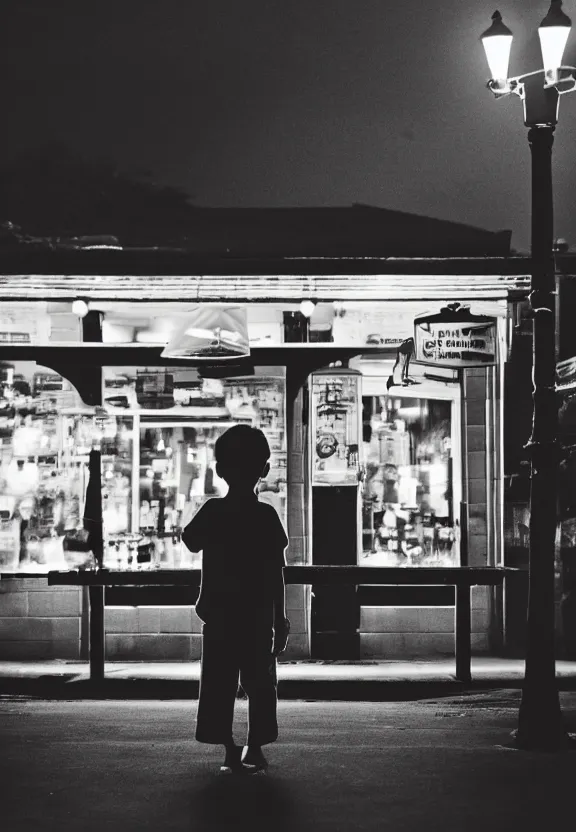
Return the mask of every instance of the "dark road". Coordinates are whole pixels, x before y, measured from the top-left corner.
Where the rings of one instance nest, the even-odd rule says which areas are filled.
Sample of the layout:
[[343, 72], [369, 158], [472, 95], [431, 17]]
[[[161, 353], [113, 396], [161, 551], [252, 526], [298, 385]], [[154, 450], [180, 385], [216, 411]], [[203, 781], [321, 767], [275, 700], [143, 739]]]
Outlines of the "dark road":
[[[506, 747], [516, 722], [516, 692], [416, 703], [358, 703], [280, 702], [280, 741], [267, 749], [270, 766], [265, 776], [220, 776], [220, 749], [197, 744], [193, 738], [194, 702], [81, 702], [5, 701], [0, 704], [1, 775], [3, 787], [2, 826], [4, 832], [41, 832], [45, 830], [188, 830], [214, 832], [241, 827], [256, 830], [377, 830], [388, 829], [464, 830], [507, 829], [559, 819], [571, 808], [576, 765], [576, 753], [543, 754], [520, 752]], [[571, 729], [576, 715], [576, 695], [562, 695]], [[237, 740], [242, 742], [246, 716], [245, 702], [238, 702]]]

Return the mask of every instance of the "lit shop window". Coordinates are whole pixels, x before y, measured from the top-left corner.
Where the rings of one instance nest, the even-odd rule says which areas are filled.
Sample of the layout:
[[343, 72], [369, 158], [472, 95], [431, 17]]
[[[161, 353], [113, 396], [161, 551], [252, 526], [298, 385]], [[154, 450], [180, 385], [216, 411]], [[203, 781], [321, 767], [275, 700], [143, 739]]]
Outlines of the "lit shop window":
[[0, 572], [44, 573], [52, 569], [65, 569], [93, 563], [92, 554], [83, 542], [84, 551], [74, 550], [74, 542], [82, 539], [84, 503], [88, 479], [88, 463], [90, 450], [99, 442], [99, 431], [93, 410], [83, 404], [77, 392], [69, 382], [51, 370], [30, 362], [14, 362], [0, 366]]
[[[181, 540], [183, 530], [206, 500], [226, 495], [228, 485], [216, 473], [215, 446], [218, 437], [231, 426], [242, 423], [260, 428], [266, 436], [271, 450], [270, 473], [258, 485], [259, 499], [272, 505], [286, 526], [286, 452], [284, 368], [255, 368], [255, 375], [228, 379], [202, 379], [195, 369], [167, 367], [162, 369], [130, 367], [104, 367], [103, 401], [108, 414], [125, 424], [126, 442], [114, 448], [102, 446], [104, 551], [104, 566], [111, 569], [132, 570], [183, 568], [199, 568], [202, 555], [190, 552]], [[235, 547], [234, 531], [230, 530], [230, 546]]]
[[459, 564], [458, 525], [455, 521], [452, 486], [451, 401], [385, 395], [363, 397], [363, 428], [365, 475], [362, 498], [362, 565], [401, 566], [450, 566]]

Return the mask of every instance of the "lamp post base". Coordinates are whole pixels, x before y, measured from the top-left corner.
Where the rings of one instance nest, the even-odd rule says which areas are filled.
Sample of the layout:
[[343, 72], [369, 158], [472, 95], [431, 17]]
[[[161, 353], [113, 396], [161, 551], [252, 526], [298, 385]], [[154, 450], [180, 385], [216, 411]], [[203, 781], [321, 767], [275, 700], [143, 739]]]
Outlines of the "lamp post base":
[[555, 683], [550, 687], [543, 687], [533, 684], [524, 686], [519, 713], [518, 729], [512, 734], [516, 748], [524, 750], [553, 752], [565, 750], [576, 749], [576, 742], [566, 729], [560, 706], [557, 688]]
[[563, 732], [553, 741], [549, 732], [546, 736], [535, 735], [531, 733], [527, 735], [523, 734], [522, 735], [518, 729], [512, 732], [513, 744], [518, 750], [544, 752], [551, 753], [566, 751], [576, 751], [576, 735]]

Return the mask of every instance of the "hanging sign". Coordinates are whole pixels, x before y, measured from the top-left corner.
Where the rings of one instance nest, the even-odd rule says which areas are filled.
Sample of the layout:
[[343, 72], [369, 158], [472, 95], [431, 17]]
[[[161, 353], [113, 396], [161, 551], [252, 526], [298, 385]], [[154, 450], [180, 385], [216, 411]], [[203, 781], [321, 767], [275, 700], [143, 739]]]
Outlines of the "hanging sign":
[[457, 368], [480, 367], [497, 364], [497, 323], [495, 319], [487, 316], [471, 314], [469, 307], [455, 303], [449, 305], [436, 314], [420, 316], [414, 320], [415, 362], [430, 365]]

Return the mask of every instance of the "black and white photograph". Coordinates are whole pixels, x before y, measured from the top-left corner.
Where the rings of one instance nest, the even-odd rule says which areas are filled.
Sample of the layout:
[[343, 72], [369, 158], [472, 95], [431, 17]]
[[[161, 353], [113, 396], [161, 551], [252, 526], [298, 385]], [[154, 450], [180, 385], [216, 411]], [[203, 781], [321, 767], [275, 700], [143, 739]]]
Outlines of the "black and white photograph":
[[102, 0], [98, 3], [4, 0], [0, 30], [3, 115], [0, 130], [0, 783], [2, 832], [233, 832], [306, 832], [511, 830], [570, 822], [576, 759], [576, 170], [573, 149], [576, 93], [576, 1], [507, 0], [498, 8], [478, 0], [284, 0]]

